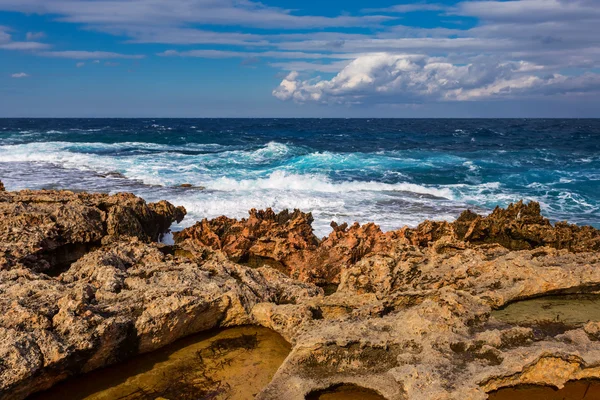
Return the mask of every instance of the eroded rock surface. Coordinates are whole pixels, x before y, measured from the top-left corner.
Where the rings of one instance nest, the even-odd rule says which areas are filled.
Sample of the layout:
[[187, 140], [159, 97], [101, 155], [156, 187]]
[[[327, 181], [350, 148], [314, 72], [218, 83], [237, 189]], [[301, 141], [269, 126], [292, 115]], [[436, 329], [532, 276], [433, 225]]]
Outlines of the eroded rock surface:
[[[17, 399], [48, 387], [69, 376], [112, 364], [135, 354], [156, 350], [182, 337], [214, 328], [254, 324], [273, 329], [292, 344], [292, 351], [269, 384], [256, 398], [302, 400], [309, 394], [328, 394], [333, 388], [358, 386], [389, 399], [483, 399], [499, 389], [523, 384], [561, 387], [568, 382], [600, 378], [600, 323], [594, 314], [567, 329], [538, 331], [535, 315], [526, 325], [497, 320], [491, 312], [516, 301], [550, 295], [600, 292], [599, 232], [594, 228], [550, 223], [540, 215], [539, 205], [519, 203], [485, 217], [466, 212], [454, 223], [426, 221], [418, 227], [384, 233], [375, 225], [336, 226], [330, 236], [320, 240], [313, 235], [310, 214], [252, 210], [249, 219], [240, 221], [222, 217], [211, 221], [205, 220], [176, 235], [176, 247], [151, 243], [165, 225], [154, 222], [155, 230], [147, 230], [144, 215], [160, 214], [163, 221], [173, 220], [177, 209], [167, 204], [120, 208], [107, 196], [101, 206], [95, 195], [69, 194], [59, 208], [44, 208], [46, 203], [57, 205], [57, 192], [0, 192], [0, 205], [11, 222], [3, 222], [2, 245], [5, 252], [0, 277], [0, 399]], [[38, 253], [44, 240], [63, 241], [65, 236], [78, 243], [100, 242], [97, 249], [90, 249], [56, 277], [45, 274], [49, 261]], [[68, 230], [56, 212], [77, 216], [78, 223]], [[314, 283], [338, 285], [334, 294], [328, 296]], [[20, 250], [14, 240], [27, 244]]]
[[600, 232], [592, 227], [580, 227], [563, 223], [553, 225], [541, 215], [538, 203], [525, 204], [521, 202], [510, 206], [506, 210], [497, 208], [488, 216], [483, 217], [466, 210], [454, 223], [426, 221], [414, 229], [408, 228], [385, 233], [375, 224], [352, 225], [332, 223], [333, 233], [321, 240], [314, 236], [311, 226], [312, 216], [297, 210], [292, 213], [286, 211], [276, 214], [270, 209], [263, 211], [251, 210], [249, 218], [240, 220], [223, 217], [212, 220], [204, 220], [175, 235], [176, 242], [180, 247], [192, 252], [209, 248], [224, 252], [232, 261], [252, 265], [270, 265], [295, 278], [321, 285], [339, 283], [340, 274], [343, 269], [356, 263], [368, 255], [389, 253], [397, 243], [411, 244], [418, 247], [425, 247], [442, 239], [448, 246], [470, 244], [498, 244], [510, 250], [524, 250], [547, 246], [559, 249], [568, 249], [575, 252], [600, 251]]
[[149, 204], [134, 195], [122, 193], [116, 195], [77, 193], [66, 191], [30, 191], [12, 192], [0, 191], [0, 270], [10, 269], [19, 264], [24, 264], [36, 271], [48, 271], [56, 267], [60, 268], [76, 260], [92, 248], [100, 246], [102, 240], [109, 237], [132, 236], [147, 242], [158, 240], [160, 235], [166, 232], [173, 222], [182, 220], [186, 213], [184, 207], [176, 207], [164, 201]]

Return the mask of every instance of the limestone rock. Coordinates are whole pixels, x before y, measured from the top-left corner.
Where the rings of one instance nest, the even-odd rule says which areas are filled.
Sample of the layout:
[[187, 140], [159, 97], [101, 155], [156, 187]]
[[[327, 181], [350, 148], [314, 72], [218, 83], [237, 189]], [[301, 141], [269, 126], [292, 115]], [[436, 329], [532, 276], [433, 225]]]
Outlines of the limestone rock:
[[[600, 255], [597, 229], [563, 224], [552, 225], [540, 215], [539, 205], [518, 203], [484, 217], [466, 211], [453, 223], [427, 221], [417, 227], [384, 233], [375, 224], [335, 225], [329, 237], [318, 240], [312, 231], [310, 214], [251, 210], [249, 219], [239, 221], [225, 217], [202, 221], [176, 235], [176, 247], [150, 243], [184, 212], [164, 202], [148, 205], [131, 195], [111, 196], [42, 191], [0, 192], [1, 231], [0, 306], [0, 399], [21, 399], [66, 378], [121, 361], [140, 352], [153, 351], [184, 336], [214, 328], [258, 324], [279, 332], [294, 347], [271, 381], [256, 397], [260, 400], [283, 399], [302, 400], [311, 393], [342, 384], [353, 384], [372, 390], [391, 400], [485, 399], [492, 390], [523, 384], [549, 385], [560, 388], [570, 380], [600, 378], [600, 321], [590, 320], [586, 324], [545, 331], [532, 315], [531, 324], [509, 324], [494, 318], [494, 311], [513, 302], [547, 295], [598, 293], [600, 286]], [[69, 244], [91, 244], [56, 277], [43, 273], [58, 260], [57, 250]], [[337, 290], [329, 296], [312, 283], [337, 285]]]
[[300, 302], [304, 298], [321, 295], [322, 291], [314, 286], [293, 281], [280, 273], [270, 269], [255, 270], [235, 264], [217, 253], [202, 265], [166, 254], [160, 245], [144, 243], [139, 238], [121, 238], [85, 255], [57, 278], [51, 278], [20, 265], [10, 270], [0, 271], [0, 329], [3, 334], [0, 343], [0, 399], [24, 398], [27, 394], [46, 388], [71, 375], [92, 370], [114, 363], [138, 353], [152, 351], [190, 334], [218, 327], [252, 324], [251, 310], [255, 304], [268, 302], [272, 304]]
[[59, 269], [78, 259], [89, 250], [100, 245], [105, 237], [134, 236], [146, 241], [157, 241], [160, 235], [167, 231], [174, 221], [182, 221], [186, 210], [163, 201], [153, 204], [148, 204], [143, 200], [131, 194], [119, 194], [111, 196], [103, 194], [74, 193], [67, 191], [32, 191], [10, 192], [1, 191], [0, 196], [0, 269], [8, 269], [19, 263], [26, 265], [38, 271], [49, 271], [55, 268]]
[[223, 251], [232, 261], [253, 266], [271, 266], [295, 278], [320, 284], [337, 283], [341, 267], [353, 264], [367, 254], [374, 251], [385, 251], [388, 238], [374, 223], [362, 226], [355, 224], [348, 229], [347, 224], [339, 226], [332, 224], [334, 231], [321, 242], [314, 234], [311, 227], [312, 216], [296, 209], [292, 214], [285, 210], [278, 214], [269, 209], [263, 211], [251, 210], [249, 219], [236, 220], [225, 217], [220, 217], [210, 221], [206, 219], [189, 228], [175, 234], [175, 240], [178, 246], [193, 253], [206, 248]]

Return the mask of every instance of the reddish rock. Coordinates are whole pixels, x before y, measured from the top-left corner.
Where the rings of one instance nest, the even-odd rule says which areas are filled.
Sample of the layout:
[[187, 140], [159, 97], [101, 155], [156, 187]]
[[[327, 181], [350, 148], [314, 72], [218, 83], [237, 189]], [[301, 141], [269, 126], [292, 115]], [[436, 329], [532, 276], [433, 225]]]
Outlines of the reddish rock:
[[354, 225], [332, 223], [333, 232], [321, 241], [316, 238], [311, 228], [312, 216], [297, 210], [290, 214], [287, 210], [277, 214], [270, 209], [263, 211], [250, 210], [250, 218], [239, 220], [223, 217], [202, 221], [174, 236], [179, 247], [192, 254], [205, 254], [209, 250], [221, 250], [233, 261], [254, 266], [270, 265], [295, 278], [321, 285], [339, 283], [340, 272], [343, 268], [353, 265], [369, 254], [386, 254], [395, 246], [407, 244], [420, 247], [437, 246], [440, 253], [449, 248], [463, 248], [467, 244], [499, 244], [510, 250], [525, 250], [545, 246], [579, 252], [600, 250], [600, 231], [591, 227], [580, 227], [563, 223], [552, 224], [541, 215], [539, 204], [534, 202], [527, 204], [521, 202], [511, 205], [506, 209], [497, 208], [486, 218], [467, 210], [454, 222], [425, 221], [416, 228], [406, 228], [384, 234], [376, 224]]
[[276, 214], [270, 209], [259, 211], [252, 209], [248, 219], [237, 220], [225, 217], [221, 217], [211, 220], [204, 220], [189, 228], [174, 235], [176, 244], [183, 249], [193, 254], [205, 254], [204, 249], [221, 250], [233, 261], [254, 266], [268, 265], [276, 268], [295, 278], [320, 284], [339, 283], [339, 274], [342, 267], [352, 265], [367, 254], [376, 251], [385, 251], [388, 247], [391, 235], [385, 235], [376, 224], [367, 224], [363, 226], [356, 224], [349, 228], [346, 223], [339, 226], [332, 222], [333, 232], [321, 242], [314, 234], [311, 225], [312, 215], [296, 210], [292, 213], [286, 210]]
[[211, 220], [206, 219], [185, 230], [174, 234], [175, 241], [180, 247], [193, 252], [207, 248], [214, 250], [222, 250], [232, 261], [251, 265], [266, 264], [289, 272], [292, 265], [305, 265], [307, 257], [317, 249], [319, 241], [312, 231], [312, 215], [296, 210], [291, 214], [286, 210], [276, 214], [270, 209], [258, 211], [253, 208], [248, 219], [237, 220], [225, 217], [221, 217]]

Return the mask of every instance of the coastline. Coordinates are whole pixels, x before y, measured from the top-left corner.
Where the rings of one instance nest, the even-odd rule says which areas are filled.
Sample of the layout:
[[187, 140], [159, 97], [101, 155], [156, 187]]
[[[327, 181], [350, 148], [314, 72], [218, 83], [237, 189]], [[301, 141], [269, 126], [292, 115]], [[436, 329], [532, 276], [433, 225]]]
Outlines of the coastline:
[[114, 195], [49, 191], [6, 192], [0, 182], [1, 239], [0, 260], [0, 360], [0, 399], [21, 399], [69, 377], [111, 365], [138, 354], [154, 351], [189, 335], [218, 328], [253, 325], [272, 329], [292, 344], [292, 350], [271, 381], [258, 395], [258, 399], [304, 399], [308, 394], [342, 384], [354, 384], [374, 391], [388, 399], [484, 399], [496, 389], [527, 384], [560, 387], [569, 381], [600, 377], [599, 321], [590, 321], [580, 326], [566, 326], [561, 333], [537, 335], [535, 327], [499, 323], [491, 312], [517, 301], [549, 295], [581, 293], [596, 294], [600, 286], [600, 230], [561, 223], [553, 225], [541, 215], [539, 204], [520, 202], [483, 217], [466, 210], [454, 223], [425, 221], [418, 226], [384, 233], [375, 224], [336, 225], [329, 236], [319, 240], [312, 231], [312, 215], [298, 211], [251, 210], [247, 219], [238, 220], [225, 217], [202, 221], [174, 235], [175, 245], [157, 244], [158, 238], [185, 215], [185, 209], [166, 202], [149, 203], [131, 194]]

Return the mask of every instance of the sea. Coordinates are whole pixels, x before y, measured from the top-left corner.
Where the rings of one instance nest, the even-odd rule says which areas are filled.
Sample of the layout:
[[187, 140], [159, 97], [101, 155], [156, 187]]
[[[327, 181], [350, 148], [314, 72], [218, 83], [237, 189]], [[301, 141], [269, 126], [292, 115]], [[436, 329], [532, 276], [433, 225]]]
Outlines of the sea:
[[202, 219], [224, 215], [237, 218], [246, 217], [250, 208], [299, 209], [313, 214], [315, 234], [323, 237], [331, 231], [330, 222], [375, 222], [385, 231], [416, 225], [425, 220], [454, 220], [465, 208], [484, 214], [519, 200], [540, 202], [544, 215], [551, 220], [600, 227], [600, 119], [147, 119], [0, 119], [0, 178], [8, 190], [33, 189], [63, 189], [112, 193], [131, 192], [149, 201], [166, 200], [186, 208], [189, 214], [174, 230], [189, 226]]

